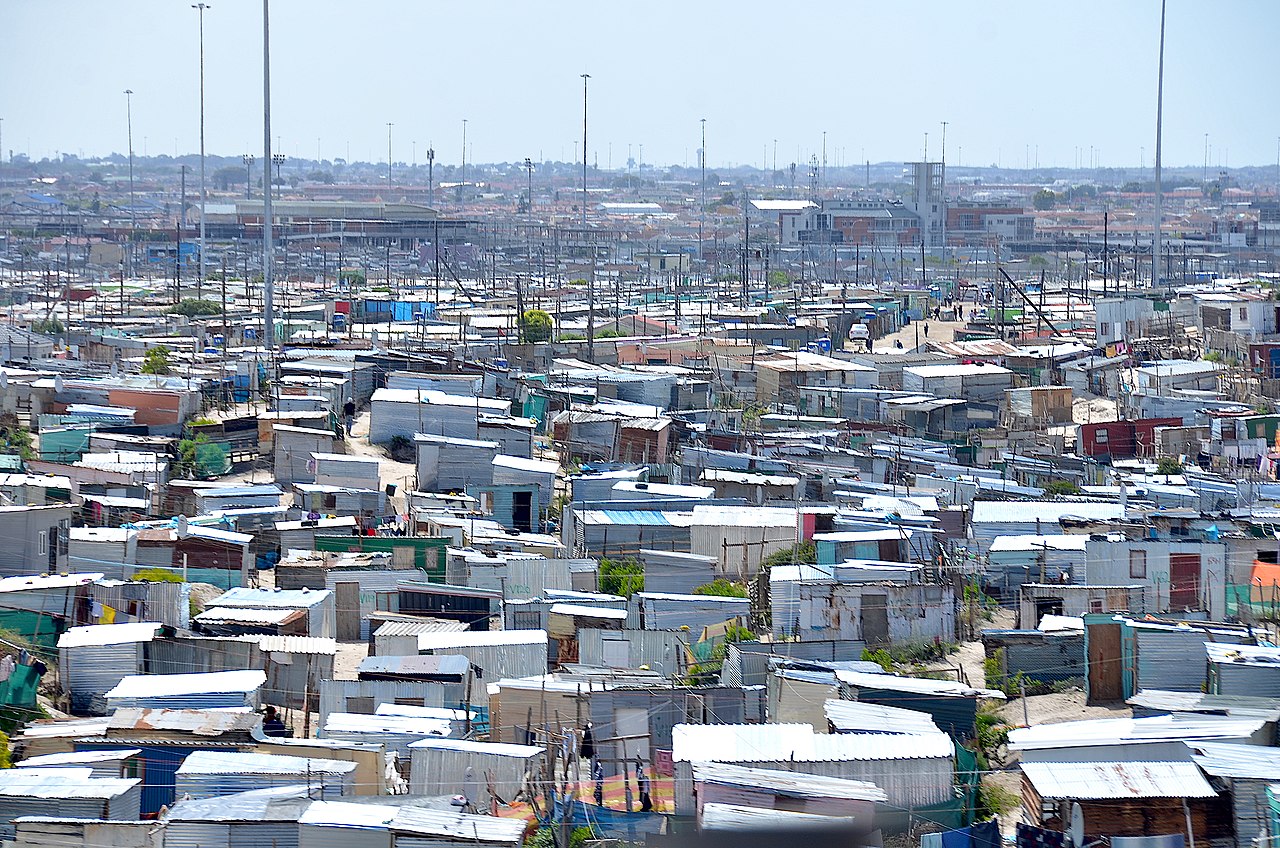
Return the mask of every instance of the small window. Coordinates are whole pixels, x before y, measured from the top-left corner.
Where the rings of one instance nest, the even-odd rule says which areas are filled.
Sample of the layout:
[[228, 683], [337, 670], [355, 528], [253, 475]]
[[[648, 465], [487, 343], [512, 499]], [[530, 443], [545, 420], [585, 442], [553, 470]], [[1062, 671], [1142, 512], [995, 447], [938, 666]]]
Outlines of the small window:
[[38, 555], [43, 556], [47, 555], [48, 551], [48, 536], [44, 533], [40, 533], [37, 538], [38, 540]]
[[1090, 599], [1089, 604], [1089, 611], [1092, 613], [1100, 613], [1104, 611], [1103, 599], [1096, 598], [1094, 599]]
[[1105, 445], [1109, 443], [1109, 430], [1102, 428], [1095, 431], [1094, 443], [1100, 445]]
[[348, 697], [345, 699], [346, 703], [346, 712], [355, 714], [368, 715], [373, 715], [375, 711], [374, 698], [370, 697]]
[[1109, 337], [1111, 333], [1111, 326], [1109, 322], [1102, 322], [1100, 325], [1100, 335], [1104, 337]]
[[1246, 307], [1241, 307], [1239, 310], [1239, 319], [1243, 321], [1248, 319], [1248, 311]]
[[1144, 550], [1131, 550], [1129, 553], [1129, 571], [1131, 579], [1145, 579], [1147, 575], [1147, 552]]
[[395, 705], [404, 706], [425, 707], [425, 702], [424, 698], [402, 697], [398, 697], [394, 699]]

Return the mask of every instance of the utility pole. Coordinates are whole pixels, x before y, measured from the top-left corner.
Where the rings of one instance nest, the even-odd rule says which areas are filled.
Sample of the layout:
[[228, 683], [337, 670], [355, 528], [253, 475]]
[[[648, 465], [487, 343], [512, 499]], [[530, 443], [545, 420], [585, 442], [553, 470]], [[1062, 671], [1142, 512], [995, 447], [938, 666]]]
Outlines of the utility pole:
[[387, 138], [388, 160], [387, 176], [388, 184], [388, 196], [387, 201], [391, 202], [392, 178], [392, 134], [393, 122], [387, 122]]
[[272, 160], [271, 130], [269, 0], [263, 0], [263, 68], [264, 90], [264, 165], [268, 184], [264, 193], [263, 238], [263, 269], [264, 285], [263, 294], [264, 340], [269, 356], [273, 355], [275, 342], [274, 325], [274, 286], [272, 260], [273, 246], [273, 209], [269, 173]]
[[426, 202], [431, 205], [431, 208], [435, 209], [435, 147], [429, 147], [426, 150]]
[[[136, 236], [136, 211], [132, 138], [131, 107], [132, 90], [127, 88], [124, 92], [126, 97], [127, 109], [127, 130], [130, 212], [130, 218], [131, 224], [127, 266], [131, 277], [134, 272], [134, 248]], [[123, 317], [123, 283], [122, 281], [121, 298], [121, 308]]]
[[466, 174], [466, 162], [467, 140], [467, 127], [468, 119], [462, 118], [462, 146], [461, 175], [461, 182], [465, 192]]
[[587, 203], [588, 119], [588, 82], [591, 76], [584, 72], [581, 76], [583, 83], [583, 128], [582, 151], [582, 196], [581, 215], [582, 238], [591, 252], [592, 267], [588, 279], [587, 351], [589, 361], [594, 362], [595, 253], [593, 244], [589, 243], [587, 228]]
[[1159, 286], [1160, 275], [1162, 208], [1163, 203], [1162, 184], [1162, 119], [1163, 73], [1166, 0], [1162, 0], [1161, 7], [1158, 78], [1155, 158], [1155, 184], [1154, 223], [1152, 261], [1152, 287]]
[[704, 259], [703, 255], [704, 249], [703, 245], [706, 203], [706, 118], [700, 119], [701, 127], [701, 145], [699, 155], [699, 159], [701, 171], [700, 188], [700, 209], [698, 237], [699, 241], [698, 258], [701, 263]]
[[947, 254], [946, 225], [947, 213], [946, 184], [945, 180], [946, 152], [946, 135], [947, 121], [942, 121], [940, 178], [940, 188], [942, 209], [941, 226], [941, 239], [944, 261], [946, 260]]
[[[199, 27], [199, 73], [200, 95], [200, 220], [197, 289], [198, 298], [206, 275], [206, 206], [207, 202], [206, 181], [205, 118], [205, 93], [203, 13], [211, 5], [201, 2], [191, 6], [198, 11]], [[184, 206], [184, 225], [185, 223], [185, 204]]]
[[246, 180], [245, 199], [250, 200], [251, 180], [251, 170], [256, 158], [251, 154], [243, 154], [242, 159], [246, 166]]

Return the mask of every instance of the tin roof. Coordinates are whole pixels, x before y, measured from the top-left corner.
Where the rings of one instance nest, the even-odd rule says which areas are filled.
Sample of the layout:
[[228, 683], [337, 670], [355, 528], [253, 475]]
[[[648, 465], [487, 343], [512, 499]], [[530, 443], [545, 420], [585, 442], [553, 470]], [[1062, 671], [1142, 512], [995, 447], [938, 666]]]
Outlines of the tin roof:
[[628, 617], [628, 611], [600, 606], [601, 607], [561, 603], [557, 603], [550, 606], [549, 614], [601, 619], [624, 620]]
[[151, 642], [163, 625], [157, 622], [136, 622], [118, 624], [81, 626], [70, 628], [59, 637], [57, 648], [62, 649], [115, 645], [133, 642]]
[[903, 677], [889, 674], [870, 674], [856, 671], [838, 670], [835, 675], [840, 682], [856, 687], [903, 692], [939, 697], [1006, 699], [1005, 695], [1000, 691], [972, 687], [953, 681]]
[[836, 798], [875, 801], [887, 801], [885, 793], [873, 783], [849, 779], [749, 767], [721, 763], [699, 762], [692, 765], [694, 781], [729, 786], [737, 786], [768, 790], [788, 797], [819, 798]]
[[950, 758], [955, 753], [949, 736], [942, 733], [894, 737], [891, 744], [887, 744], [884, 736], [857, 734], [818, 734], [807, 724], [722, 725], [682, 725], [673, 727], [673, 757], [675, 761], [744, 763], [761, 762], [833, 762], [842, 761]]
[[281, 608], [307, 608], [324, 602], [332, 596], [332, 591], [324, 589], [273, 590], [239, 587], [229, 590], [212, 601], [210, 605], [224, 607]]
[[266, 652], [273, 652], [332, 656], [337, 654], [337, 641], [331, 638], [292, 636], [264, 635], [255, 637], [260, 650]]
[[15, 797], [54, 799], [62, 798], [71, 799], [110, 799], [121, 795], [140, 783], [140, 779], [110, 778], [92, 778], [92, 768], [63, 768], [44, 768], [12, 769], [0, 771], [0, 798]]
[[77, 573], [75, 574], [57, 574], [25, 575], [0, 578], [0, 593], [4, 593], [61, 588], [68, 588], [97, 582], [106, 576], [102, 573]]
[[1186, 742], [1192, 753], [1192, 760], [1207, 774], [1217, 777], [1275, 780], [1280, 774], [1280, 749], [1250, 745], [1203, 742]]
[[47, 768], [73, 766], [87, 766], [93, 763], [101, 763], [126, 759], [140, 754], [142, 749], [134, 748], [76, 751], [50, 754], [28, 758], [14, 764], [13, 768]]
[[838, 733], [854, 733], [858, 732], [904, 734], [939, 733], [939, 729], [928, 713], [907, 709], [853, 701], [829, 699], [824, 702], [824, 715]]
[[298, 820], [300, 825], [366, 829], [386, 829], [401, 809], [398, 805], [356, 803], [340, 801], [317, 801], [312, 803]]
[[1011, 751], [1128, 744], [1169, 741], [1246, 738], [1257, 732], [1265, 723], [1264, 719], [1252, 718], [1244, 719], [1179, 713], [1145, 718], [1125, 718], [1073, 721], [1016, 729], [1009, 733], [1009, 747]]
[[1194, 763], [1188, 762], [1144, 762], [1024, 763], [1020, 767], [1041, 798], [1106, 800], [1152, 798], [1209, 798], [1217, 795]]
[[839, 817], [785, 810], [708, 802], [701, 807], [700, 826], [705, 831], [757, 831], [824, 830], [850, 827], [854, 821], [852, 817]]
[[423, 618], [411, 621], [393, 620], [383, 622], [374, 632], [374, 637], [415, 636], [422, 633], [445, 632], [458, 632], [467, 630], [467, 626], [464, 622], [430, 618]]
[[361, 661], [357, 669], [357, 675], [448, 676], [466, 677], [471, 667], [470, 661], [465, 657], [451, 654], [438, 654], [436, 655], [414, 655], [406, 656], [382, 655], [370, 656]]
[[193, 751], [183, 761], [175, 773], [184, 775], [201, 774], [302, 775], [311, 773], [328, 774], [349, 774], [356, 769], [357, 763], [339, 760], [235, 751]]
[[547, 632], [543, 630], [505, 630], [501, 631], [472, 631], [419, 633], [418, 638], [418, 651], [447, 651], [453, 648], [499, 646], [534, 644], [545, 644], [548, 640]]
[[266, 683], [266, 673], [260, 670], [239, 670], [207, 673], [148, 675], [132, 675], [124, 677], [113, 689], [106, 693], [107, 698], [134, 698], [165, 697], [194, 694], [252, 692]]
[[519, 844], [522, 840], [527, 824], [524, 820], [409, 807], [402, 807], [391, 823], [390, 830], [400, 833], [420, 834], [467, 842], [481, 842]]
[[128, 707], [117, 709], [107, 721], [107, 728], [113, 731], [132, 730], [177, 731], [199, 736], [211, 737], [233, 732], [250, 732], [261, 724], [261, 717], [247, 708], [235, 710], [161, 709]]
[[349, 713], [330, 713], [325, 720], [324, 732], [362, 733], [375, 734], [389, 733], [394, 734], [419, 734], [424, 737], [431, 736], [448, 736], [452, 730], [450, 720], [404, 716], [368, 715]]
[[408, 747], [412, 749], [427, 748], [431, 749], [473, 753], [494, 756], [502, 756], [526, 759], [541, 755], [545, 751], [541, 747], [506, 743], [482, 742], [472, 740], [445, 738], [427, 738], [411, 743]]

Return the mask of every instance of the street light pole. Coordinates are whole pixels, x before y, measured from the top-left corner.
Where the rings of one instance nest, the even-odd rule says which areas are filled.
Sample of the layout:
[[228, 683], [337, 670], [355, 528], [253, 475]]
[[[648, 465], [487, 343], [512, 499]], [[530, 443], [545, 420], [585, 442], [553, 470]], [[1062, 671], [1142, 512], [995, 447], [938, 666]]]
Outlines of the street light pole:
[[264, 193], [263, 238], [263, 273], [264, 341], [269, 356], [273, 354], [275, 344], [274, 321], [274, 286], [272, 257], [273, 249], [273, 208], [269, 174], [272, 161], [271, 126], [270, 69], [269, 0], [263, 0], [263, 69], [264, 91], [264, 165], [268, 184]]
[[582, 156], [582, 187], [583, 193], [581, 213], [582, 240], [592, 252], [592, 269], [588, 277], [587, 347], [589, 361], [594, 362], [594, 304], [595, 300], [594, 281], [594, 265], [595, 259], [594, 246], [589, 243], [587, 228], [587, 168], [588, 154], [587, 150], [588, 136], [588, 81], [591, 75], [584, 73], [580, 75], [583, 81], [583, 133]]
[[390, 195], [392, 184], [392, 134], [393, 122], [387, 122], [387, 137], [388, 159], [387, 180], [388, 178], [388, 203], [391, 200]]
[[[206, 190], [205, 103], [204, 49], [203, 26], [203, 13], [211, 5], [201, 2], [191, 6], [198, 11], [199, 23], [199, 66], [200, 88], [200, 219], [197, 297], [199, 297], [206, 274], [206, 211], [207, 195]], [[179, 262], [181, 251], [179, 238]]]
[[426, 154], [428, 162], [428, 186], [429, 204], [434, 209], [434, 191], [433, 168], [435, 153], [433, 147], [428, 147]]
[[246, 183], [245, 200], [250, 199], [251, 185], [251, 170], [256, 158], [251, 154], [243, 154], [242, 159], [246, 166]]
[[[127, 265], [131, 276], [134, 272], [134, 245], [136, 237], [136, 211], [132, 138], [131, 109], [131, 99], [134, 92], [130, 89], [125, 90], [127, 106], [127, 134], [129, 182], [131, 231]], [[123, 283], [122, 281], [121, 298], [123, 315]]]

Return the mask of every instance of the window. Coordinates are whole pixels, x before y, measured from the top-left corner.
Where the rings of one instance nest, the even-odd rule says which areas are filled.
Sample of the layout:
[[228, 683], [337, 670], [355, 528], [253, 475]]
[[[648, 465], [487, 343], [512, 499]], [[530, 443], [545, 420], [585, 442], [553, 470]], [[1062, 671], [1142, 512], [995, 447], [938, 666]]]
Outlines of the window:
[[1109, 322], [1102, 322], [1100, 325], [1100, 335], [1104, 337], [1109, 337], [1111, 333], [1111, 326]]
[[348, 697], [345, 699], [346, 703], [346, 712], [355, 714], [368, 715], [373, 715], [375, 710], [374, 700], [373, 696], [367, 697]]
[[1095, 431], [1094, 442], [1098, 445], [1105, 445], [1109, 443], [1109, 431], [1104, 428], [1100, 428]]
[[1129, 575], [1131, 579], [1145, 579], [1147, 575], [1147, 552], [1144, 550], [1131, 550], [1129, 553]]
[[1104, 611], [1103, 604], [1103, 600], [1099, 598], [1089, 599], [1089, 611], [1092, 613], [1100, 613]]
[[1248, 316], [1248, 312], [1247, 307], [1241, 307], [1239, 310], [1239, 319], [1243, 321], [1247, 320]]
[[48, 537], [44, 532], [37, 535], [38, 543], [38, 548], [37, 553], [40, 557], [46, 555], [48, 551]]
[[425, 707], [425, 702], [424, 698], [416, 697], [395, 697], [394, 704], [402, 706]]

